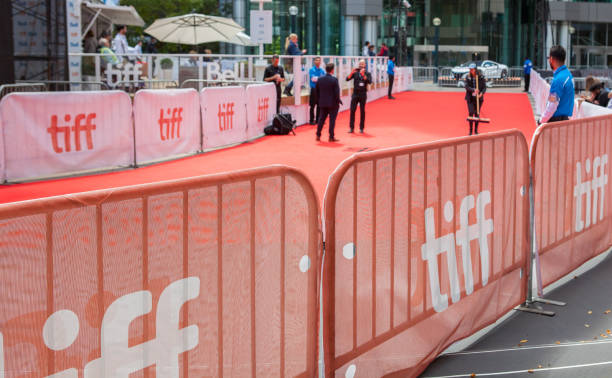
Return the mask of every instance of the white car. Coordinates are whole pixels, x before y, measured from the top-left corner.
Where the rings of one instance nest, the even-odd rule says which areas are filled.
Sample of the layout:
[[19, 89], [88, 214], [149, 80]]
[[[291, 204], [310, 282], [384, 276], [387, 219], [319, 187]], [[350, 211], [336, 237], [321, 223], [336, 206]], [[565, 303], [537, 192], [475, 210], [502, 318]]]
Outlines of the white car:
[[457, 79], [463, 79], [469, 72], [469, 64], [475, 63], [479, 69], [487, 79], [494, 78], [503, 78], [507, 77], [509, 71], [508, 66], [488, 60], [476, 62], [471, 61], [455, 67], [451, 70], [453, 77]]

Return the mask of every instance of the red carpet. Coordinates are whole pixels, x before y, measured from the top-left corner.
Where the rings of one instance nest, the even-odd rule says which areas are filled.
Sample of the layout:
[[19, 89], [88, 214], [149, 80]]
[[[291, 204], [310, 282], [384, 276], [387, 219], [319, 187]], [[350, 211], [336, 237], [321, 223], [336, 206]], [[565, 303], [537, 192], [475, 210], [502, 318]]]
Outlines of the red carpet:
[[[396, 94], [397, 100], [381, 99], [367, 105], [366, 134], [348, 134], [349, 112], [344, 112], [339, 115], [336, 127], [336, 137], [341, 141], [337, 143], [327, 143], [327, 126], [324, 130], [321, 144], [315, 141], [315, 126], [302, 126], [296, 132], [298, 136], [271, 136], [235, 147], [147, 167], [104, 174], [31, 183], [0, 186], [0, 203], [5, 203], [129, 185], [147, 183], [276, 164], [283, 164], [301, 169], [311, 181], [321, 201], [329, 176], [339, 163], [357, 151], [373, 150], [468, 135], [467, 110], [463, 92], [405, 92]], [[536, 126], [528, 98], [525, 94], [513, 93], [490, 93], [486, 96], [481, 116], [491, 119], [491, 124], [480, 124], [480, 133], [516, 128], [522, 130], [529, 143]]]

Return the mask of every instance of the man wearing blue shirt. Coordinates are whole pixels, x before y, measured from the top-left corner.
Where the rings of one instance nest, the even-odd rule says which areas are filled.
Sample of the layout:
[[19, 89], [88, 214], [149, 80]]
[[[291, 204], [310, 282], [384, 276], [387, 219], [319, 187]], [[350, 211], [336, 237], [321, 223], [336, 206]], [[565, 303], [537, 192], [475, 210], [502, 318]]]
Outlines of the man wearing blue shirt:
[[541, 116], [539, 123], [548, 123], [569, 120], [573, 113], [574, 101], [574, 89], [573, 78], [569, 70], [565, 65], [566, 52], [562, 46], [552, 46], [548, 57], [549, 63], [554, 72], [549, 95], [544, 113]]
[[388, 62], [387, 72], [389, 81], [388, 98], [393, 100], [396, 98], [392, 96], [392, 91], [394, 82], [395, 66], [395, 58], [394, 56], [390, 56]]
[[[310, 119], [309, 124], [313, 125], [317, 124], [320, 113], [317, 94], [316, 87], [317, 82], [320, 77], [325, 75], [325, 71], [320, 67], [321, 63], [321, 58], [317, 56], [314, 60], [314, 65], [309, 69], [310, 89], [311, 87], [309, 103], [310, 107]], [[316, 107], [316, 118], [315, 115], [315, 105]]]
[[524, 71], [525, 87], [524, 92], [528, 92], [529, 91], [530, 81], [530, 76], [531, 70], [533, 65], [530, 59], [527, 58], [524, 63]]

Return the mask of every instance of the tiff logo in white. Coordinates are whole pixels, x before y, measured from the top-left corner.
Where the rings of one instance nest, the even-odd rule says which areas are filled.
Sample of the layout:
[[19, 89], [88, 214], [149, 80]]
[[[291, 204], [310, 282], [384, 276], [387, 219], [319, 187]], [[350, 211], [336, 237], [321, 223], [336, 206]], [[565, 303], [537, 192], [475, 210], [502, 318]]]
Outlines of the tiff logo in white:
[[[460, 228], [454, 233], [436, 237], [436, 223], [434, 217], [434, 211], [432, 207], [425, 209], [425, 227], [426, 241], [422, 246], [422, 260], [427, 261], [433, 306], [436, 312], [441, 312], [448, 308], [448, 296], [441, 294], [437, 255], [447, 252], [447, 266], [450, 284], [450, 291], [452, 302], [456, 303], [460, 298], [460, 286], [457, 268], [455, 246], [461, 247], [466, 294], [470, 295], [474, 288], [470, 243], [473, 239], [478, 241], [480, 254], [482, 285], [486, 286], [489, 276], [489, 251], [487, 237], [493, 233], [494, 228], [493, 219], [486, 219], [485, 208], [491, 201], [491, 196], [489, 190], [479, 193], [476, 200], [472, 194], [463, 199], [460, 206], [459, 219]], [[452, 201], [447, 201], [444, 207], [444, 217], [447, 222], [451, 222], [454, 217], [454, 209]], [[469, 212], [476, 204], [476, 224], [469, 225]]]
[[[592, 224], [593, 225], [604, 218], [604, 208], [605, 188], [608, 183], [608, 176], [605, 172], [605, 167], [608, 163], [608, 154], [595, 157], [592, 162], [592, 168], [590, 159], [586, 159], [584, 167], [586, 172], [584, 183], [582, 180], [582, 166], [580, 160], [576, 164], [576, 183], [574, 188], [575, 208], [575, 231], [580, 232], [587, 228]], [[584, 220], [582, 208], [584, 195], [586, 198]], [[586, 179], [592, 170], [592, 180], [586, 180]], [[599, 201], [599, 193], [601, 193], [601, 198]]]

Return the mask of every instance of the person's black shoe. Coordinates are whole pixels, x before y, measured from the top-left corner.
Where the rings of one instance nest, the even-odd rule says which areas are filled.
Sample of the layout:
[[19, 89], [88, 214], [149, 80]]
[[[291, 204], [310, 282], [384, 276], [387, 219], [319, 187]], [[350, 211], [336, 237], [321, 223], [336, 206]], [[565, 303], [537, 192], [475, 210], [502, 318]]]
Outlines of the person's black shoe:
[[363, 134], [364, 133], [364, 129], [360, 129], [360, 133]]
[[339, 142], [339, 139], [333, 138], [335, 137], [330, 137], [329, 140], [329, 142]]
[[354, 133], [354, 129], [350, 128], [352, 129], [349, 129], [348, 133]]
[[287, 96], [292, 97], [290, 96], [294, 96], [293, 95], [288, 88], [285, 88], [283, 93]]
[[388, 96], [388, 99], [395, 100], [396, 98], [392, 96]]
[[315, 122], [311, 120], [309, 122], [310, 125], [316, 125], [316, 122]]
[[320, 136], [316, 136], [316, 141], [320, 141]]

